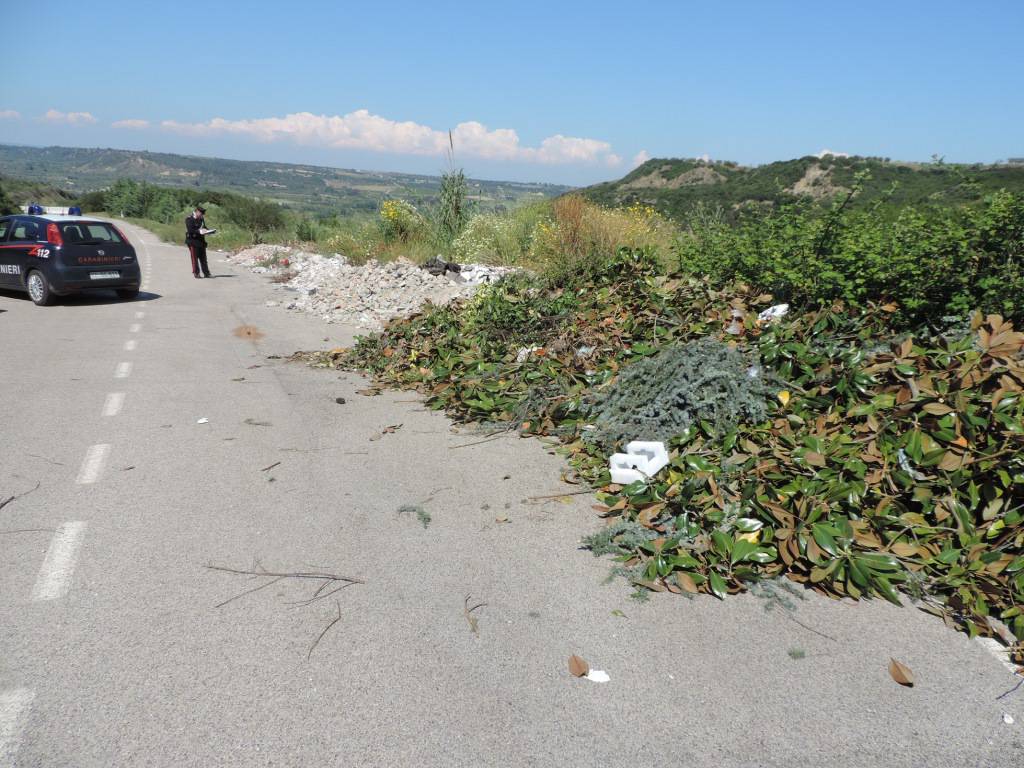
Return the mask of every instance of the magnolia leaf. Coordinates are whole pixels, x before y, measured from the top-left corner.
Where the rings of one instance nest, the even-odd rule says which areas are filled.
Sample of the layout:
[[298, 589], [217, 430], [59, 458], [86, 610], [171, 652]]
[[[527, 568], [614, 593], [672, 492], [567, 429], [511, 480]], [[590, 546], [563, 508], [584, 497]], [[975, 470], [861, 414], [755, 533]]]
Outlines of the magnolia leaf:
[[815, 451], [807, 451], [804, 455], [804, 460], [810, 465], [818, 467], [825, 467], [827, 463], [826, 458], [821, 454]]
[[910, 687], [914, 687], [914, 676], [911, 670], [903, 664], [891, 657], [888, 669], [889, 673], [893, 680], [903, 686]]
[[694, 580], [690, 574], [680, 571], [675, 574], [675, 580], [678, 586], [688, 593], [696, 594], [700, 591]]
[[709, 575], [709, 586], [713, 594], [720, 599], [724, 599], [728, 593], [727, 587], [725, 582], [721, 575], [714, 571], [711, 571]]
[[900, 557], [913, 557], [917, 555], [918, 549], [915, 545], [901, 541], [895, 543], [889, 548], [891, 552]]
[[587, 675], [590, 670], [588, 663], [580, 657], [576, 655], [572, 655], [569, 657], [568, 664], [569, 670], [572, 675], [579, 678]]

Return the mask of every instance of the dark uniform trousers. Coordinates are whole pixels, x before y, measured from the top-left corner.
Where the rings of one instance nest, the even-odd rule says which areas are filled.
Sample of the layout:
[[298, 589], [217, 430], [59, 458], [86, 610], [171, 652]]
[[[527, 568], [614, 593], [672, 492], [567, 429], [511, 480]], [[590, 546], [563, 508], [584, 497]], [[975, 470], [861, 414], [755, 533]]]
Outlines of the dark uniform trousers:
[[190, 252], [192, 271], [195, 276], [199, 276], [201, 271], [204, 276], [209, 277], [210, 273], [207, 261], [205, 237], [200, 233], [200, 229], [205, 227], [205, 222], [203, 218], [196, 219], [191, 214], [186, 220], [186, 244]]

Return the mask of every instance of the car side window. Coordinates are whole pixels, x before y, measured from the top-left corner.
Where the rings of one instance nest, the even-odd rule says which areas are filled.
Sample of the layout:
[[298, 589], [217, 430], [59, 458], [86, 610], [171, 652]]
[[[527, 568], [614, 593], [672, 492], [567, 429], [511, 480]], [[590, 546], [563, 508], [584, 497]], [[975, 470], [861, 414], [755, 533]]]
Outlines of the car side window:
[[0, 222], [0, 242], [6, 241], [10, 228], [11, 220], [4, 220]]
[[39, 225], [34, 221], [30, 220], [16, 219], [10, 238], [11, 241], [27, 241], [34, 242], [38, 240], [39, 236]]

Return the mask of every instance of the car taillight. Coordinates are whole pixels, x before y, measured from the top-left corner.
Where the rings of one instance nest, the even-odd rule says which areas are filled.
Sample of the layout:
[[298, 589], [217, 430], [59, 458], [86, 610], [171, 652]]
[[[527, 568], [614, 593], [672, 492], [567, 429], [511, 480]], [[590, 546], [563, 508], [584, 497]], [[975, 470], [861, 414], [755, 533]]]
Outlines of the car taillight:
[[49, 223], [46, 232], [48, 242], [58, 247], [63, 247], [63, 239], [58, 226], [56, 223]]

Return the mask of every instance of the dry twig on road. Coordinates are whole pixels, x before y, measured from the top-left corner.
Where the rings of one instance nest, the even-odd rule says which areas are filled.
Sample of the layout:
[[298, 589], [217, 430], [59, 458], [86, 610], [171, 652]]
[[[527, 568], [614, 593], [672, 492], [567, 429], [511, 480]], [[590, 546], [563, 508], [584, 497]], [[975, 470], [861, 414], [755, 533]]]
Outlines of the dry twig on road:
[[39, 528], [30, 528], [26, 529], [16, 529], [0, 530], [0, 534], [34, 533], [55, 533], [57, 529]]
[[[240, 569], [215, 565], [206, 565], [206, 569], [255, 578], [265, 578], [270, 580], [254, 588], [243, 592], [228, 599], [214, 606], [218, 608], [244, 596], [266, 588], [280, 581], [289, 579], [321, 581], [321, 583], [308, 600], [300, 601], [297, 605], [306, 605], [329, 597], [344, 588], [353, 584], [365, 584], [365, 580], [326, 572], [321, 570], [311, 571], [277, 572], [267, 571], [257, 560], [251, 569]], [[334, 589], [324, 591], [334, 584]]]
[[[345, 588], [357, 584], [365, 584], [364, 580], [332, 573], [322, 569], [303, 571], [267, 571], [259, 561], [255, 561], [251, 569], [242, 569], [210, 564], [205, 566], [207, 569], [235, 575], [245, 576], [251, 579], [267, 579], [262, 583], [214, 606], [219, 608], [242, 597], [264, 589], [285, 580], [294, 579], [301, 581], [321, 581], [308, 599], [291, 603], [292, 606], [307, 606], [330, 597]], [[337, 616], [326, 625], [309, 648], [307, 660], [323, 638], [341, 619], [340, 603], [336, 600]]]
[[464, 615], [468, 624], [473, 634], [479, 635], [478, 624], [478, 618], [472, 614], [473, 612], [487, 605], [486, 603], [482, 602], [470, 607], [471, 595], [467, 595], [464, 600]]
[[307, 662], [311, 657], [312, 653], [326, 634], [341, 620], [342, 616], [341, 617], [340, 603], [336, 600], [337, 616], [327, 624], [310, 647], [307, 653]]
[[0, 509], [1, 509], [19, 499], [37, 490], [40, 486], [40, 482], [37, 482], [36, 486], [29, 490], [23, 493], [14, 495], [0, 501]]

